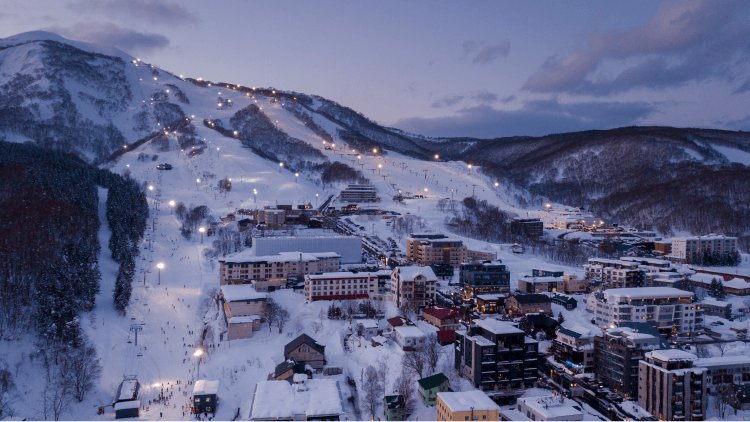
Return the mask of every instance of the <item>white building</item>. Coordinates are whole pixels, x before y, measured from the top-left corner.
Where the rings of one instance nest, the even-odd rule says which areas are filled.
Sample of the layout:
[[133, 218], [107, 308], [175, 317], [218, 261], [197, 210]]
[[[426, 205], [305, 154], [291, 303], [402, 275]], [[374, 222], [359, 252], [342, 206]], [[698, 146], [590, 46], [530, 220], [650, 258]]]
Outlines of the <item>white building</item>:
[[335, 252], [340, 255], [341, 263], [362, 263], [362, 238], [355, 236], [288, 236], [286, 237], [267, 237], [253, 238], [252, 254], [255, 256], [262, 256], [275, 255], [284, 252], [292, 252], [296, 251], [308, 253]]
[[668, 287], [645, 287], [639, 288], [607, 289], [600, 295], [588, 296], [595, 301], [595, 321], [598, 326], [604, 328], [619, 327], [621, 322], [645, 322], [651, 324], [662, 334], [669, 337], [675, 330], [677, 334], [689, 334], [700, 328], [700, 323], [696, 323], [697, 306], [692, 303], [693, 293]]
[[365, 338], [366, 340], [370, 340], [374, 337], [378, 335], [378, 324], [376, 320], [370, 319], [362, 319], [357, 321], [357, 330], [358, 334]]
[[[220, 261], [220, 285], [233, 284], [247, 284], [253, 281], [266, 280], [276, 280], [275, 287], [291, 278], [295, 278], [301, 275], [318, 273], [328, 271], [337, 271], [340, 266], [340, 254], [333, 252], [305, 253], [299, 252], [288, 252], [265, 256], [253, 256], [250, 251], [245, 251], [227, 257]], [[256, 285], [256, 290], [263, 291], [268, 291], [264, 283], [263, 289]]]
[[383, 270], [374, 272], [361, 272], [357, 273], [347, 272], [328, 272], [320, 274], [305, 275], [304, 295], [307, 301], [326, 300], [363, 299], [374, 299], [379, 298], [379, 283], [382, 279], [390, 276], [391, 271]]
[[256, 385], [251, 408], [242, 415], [242, 420], [338, 420], [344, 412], [338, 382], [331, 379], [308, 379], [294, 377], [295, 383], [291, 384], [285, 380], [262, 381]]
[[415, 326], [399, 326], [394, 328], [393, 340], [404, 349], [410, 349], [425, 343], [427, 337], [425, 333]]
[[580, 406], [577, 402], [554, 395], [548, 390], [534, 389], [517, 399], [516, 410], [531, 420], [538, 421], [583, 421], [583, 412], [572, 406]]
[[700, 236], [677, 238], [672, 238], [672, 249], [671, 256], [675, 259], [690, 262], [704, 251], [708, 251], [722, 253], [730, 253], [735, 251], [737, 247], [737, 238], [720, 235], [713, 234], [706, 236]]
[[421, 307], [427, 306], [435, 300], [437, 282], [437, 278], [431, 267], [409, 266], [395, 268], [391, 275], [391, 297], [398, 307], [408, 302], [412, 302]]
[[639, 361], [638, 380], [638, 405], [650, 413], [659, 420], [671, 421], [676, 420], [706, 420], [707, 394], [707, 368], [695, 365], [696, 356], [688, 352], [677, 349], [668, 349], [649, 352], [644, 353], [644, 359]]
[[346, 189], [341, 191], [340, 196], [340, 202], [373, 202], [377, 201], [377, 189], [371, 185], [364, 185], [350, 184]]

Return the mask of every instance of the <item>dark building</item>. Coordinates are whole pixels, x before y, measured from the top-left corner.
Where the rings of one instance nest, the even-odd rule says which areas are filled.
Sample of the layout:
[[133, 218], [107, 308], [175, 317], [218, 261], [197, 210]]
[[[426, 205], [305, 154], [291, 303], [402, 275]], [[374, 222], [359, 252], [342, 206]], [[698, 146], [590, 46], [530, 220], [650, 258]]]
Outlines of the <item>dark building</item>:
[[551, 303], [559, 305], [565, 307], [565, 309], [570, 310], [577, 308], [577, 300], [571, 297], [559, 295], [556, 295], [551, 298]]
[[526, 236], [541, 236], [543, 233], [543, 222], [538, 218], [515, 218], [511, 220], [511, 233], [515, 235]]
[[432, 264], [430, 266], [437, 277], [453, 277], [454, 273], [454, 266], [447, 264]]
[[463, 296], [468, 298], [486, 294], [510, 294], [510, 274], [506, 266], [498, 262], [470, 263], [461, 264], [460, 269], [460, 288]]
[[553, 270], [543, 269], [533, 269], [532, 272], [532, 277], [563, 277], [564, 275], [564, 271]]
[[631, 323], [626, 326], [604, 329], [602, 335], [594, 337], [594, 371], [600, 380], [610, 389], [625, 398], [637, 397], [639, 377], [638, 371], [639, 363], [644, 357], [644, 353], [649, 351], [669, 348], [669, 346], [654, 328], [649, 323]]
[[538, 342], [528, 337], [511, 322], [488, 319], [477, 321], [466, 330], [456, 331], [455, 354], [455, 365], [461, 376], [469, 380], [497, 402], [509, 402], [523, 394], [526, 389], [535, 387], [538, 376], [537, 362], [538, 358]]
[[193, 410], [195, 414], [206, 413], [215, 413], [218, 402], [218, 393], [220, 385], [220, 381], [216, 380], [212, 381], [208, 380], [199, 380], [195, 382], [193, 390]]
[[135, 418], [139, 417], [140, 401], [138, 400], [133, 400], [131, 401], [125, 401], [119, 402], [114, 404], [115, 416], [116, 419], [129, 418]]

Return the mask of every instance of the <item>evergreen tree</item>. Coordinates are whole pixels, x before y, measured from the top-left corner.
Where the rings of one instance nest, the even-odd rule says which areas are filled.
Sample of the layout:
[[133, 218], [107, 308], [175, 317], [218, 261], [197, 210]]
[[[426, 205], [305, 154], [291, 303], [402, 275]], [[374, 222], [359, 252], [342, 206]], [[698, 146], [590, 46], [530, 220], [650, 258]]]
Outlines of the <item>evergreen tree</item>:
[[565, 319], [562, 312], [560, 311], [558, 315], [557, 321], [561, 326]]

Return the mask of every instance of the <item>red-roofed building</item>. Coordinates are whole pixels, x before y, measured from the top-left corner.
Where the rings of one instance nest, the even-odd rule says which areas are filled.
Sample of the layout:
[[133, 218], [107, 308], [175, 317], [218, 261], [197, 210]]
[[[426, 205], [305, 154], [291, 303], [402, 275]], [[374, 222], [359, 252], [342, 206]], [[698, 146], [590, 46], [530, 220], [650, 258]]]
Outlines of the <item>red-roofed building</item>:
[[449, 308], [439, 305], [434, 305], [436, 306], [422, 309], [422, 315], [423, 319], [438, 327], [441, 330], [457, 330], [460, 313], [458, 308], [453, 307]]
[[437, 331], [438, 342], [443, 346], [447, 345], [448, 344], [453, 344], [455, 341], [455, 330], [445, 330], [443, 331]]
[[400, 317], [394, 317], [387, 320], [389, 326], [391, 332], [395, 327], [402, 326], [406, 324], [406, 320], [404, 318]]

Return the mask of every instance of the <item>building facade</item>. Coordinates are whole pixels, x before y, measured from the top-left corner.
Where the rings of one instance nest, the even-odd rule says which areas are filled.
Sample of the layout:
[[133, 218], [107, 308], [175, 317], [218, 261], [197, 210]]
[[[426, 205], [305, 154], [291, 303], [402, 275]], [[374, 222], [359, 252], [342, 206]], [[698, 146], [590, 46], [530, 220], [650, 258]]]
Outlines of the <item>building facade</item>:
[[363, 299], [374, 298], [379, 292], [380, 271], [376, 272], [361, 272], [357, 273], [347, 272], [334, 272], [318, 274], [305, 275], [304, 293], [306, 301], [329, 300]]
[[475, 387], [499, 399], [518, 397], [527, 389], [535, 386], [538, 378], [537, 360], [538, 356], [538, 342], [525, 336], [524, 332], [509, 322], [490, 319], [477, 321], [466, 330], [456, 331], [455, 354], [455, 366], [461, 375], [473, 383]]
[[586, 280], [597, 281], [608, 287], [620, 287], [620, 288], [644, 286], [645, 280], [645, 271], [639, 268], [640, 265], [636, 262], [598, 258], [588, 258], [588, 264], [583, 265]]
[[737, 250], [737, 237], [734, 237], [712, 234], [707, 236], [700, 236], [676, 238], [672, 238], [672, 251], [671, 256], [680, 261], [687, 262], [691, 262], [700, 256], [703, 252], [724, 253], [731, 253]]
[[465, 263], [460, 265], [459, 285], [462, 295], [466, 298], [476, 297], [477, 295], [496, 294], [510, 294], [510, 273], [505, 265], [498, 262], [483, 263], [475, 262], [473, 263]]
[[498, 421], [500, 408], [497, 404], [484, 393], [480, 391], [475, 390], [464, 392], [441, 392], [437, 393], [437, 421]]
[[523, 278], [518, 280], [518, 291], [525, 293], [536, 293], [559, 292], [564, 292], [564, 279], [561, 277], [535, 277], [533, 278]]
[[268, 256], [256, 256], [243, 252], [219, 261], [219, 267], [220, 285], [235, 284], [247, 284], [253, 281], [268, 280], [276, 280], [285, 283], [288, 279], [311, 274], [334, 271], [338, 271], [340, 264], [340, 255], [332, 252], [322, 253], [311, 253], [291, 252]]
[[505, 302], [505, 308], [507, 313], [515, 317], [519, 316], [523, 316], [529, 313], [538, 313], [546, 315], [551, 315], [551, 300], [548, 296], [540, 294], [519, 294], [508, 297]]
[[564, 283], [564, 292], [568, 294], [587, 293], [590, 289], [589, 284], [589, 280], [579, 278], [575, 275], [563, 275]]
[[552, 342], [551, 347], [555, 360], [576, 373], [588, 373], [594, 371], [594, 334], [590, 330], [580, 326], [575, 326], [571, 328], [560, 328], [556, 333], [556, 337]]
[[511, 221], [511, 225], [510, 229], [512, 234], [520, 236], [541, 236], [543, 233], [543, 223], [540, 218], [513, 218]]
[[407, 255], [406, 257], [409, 262], [415, 262], [423, 266], [427, 266], [435, 264], [450, 265], [457, 269], [461, 263], [466, 261], [468, 256], [468, 248], [464, 246], [462, 240], [453, 238], [449, 238], [443, 235], [428, 235], [412, 234], [407, 240]]
[[[594, 371], [602, 382], [613, 391], [626, 399], [637, 396], [638, 384], [639, 361], [643, 359], [646, 352], [665, 348], [663, 341], [656, 332], [649, 333], [628, 327], [618, 327], [603, 330], [603, 335], [594, 337]], [[638, 324], [645, 325], [653, 330], [648, 324]]]
[[357, 203], [361, 202], [377, 202], [377, 189], [371, 185], [363, 185], [351, 184], [345, 189], [340, 192], [340, 202], [347, 202]]
[[437, 278], [430, 267], [409, 266], [407, 267], [396, 267], [391, 274], [391, 287], [390, 296], [399, 308], [409, 301], [416, 307], [421, 308], [434, 303], [436, 294]]
[[686, 421], [705, 420], [707, 403], [707, 369], [694, 366], [696, 355], [677, 349], [670, 349], [647, 352], [639, 364], [638, 405], [646, 410], [659, 420], [681, 420]]

